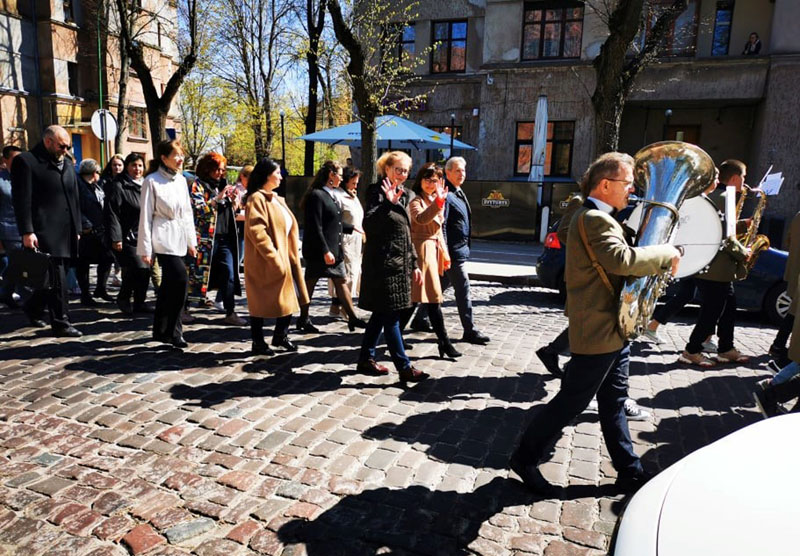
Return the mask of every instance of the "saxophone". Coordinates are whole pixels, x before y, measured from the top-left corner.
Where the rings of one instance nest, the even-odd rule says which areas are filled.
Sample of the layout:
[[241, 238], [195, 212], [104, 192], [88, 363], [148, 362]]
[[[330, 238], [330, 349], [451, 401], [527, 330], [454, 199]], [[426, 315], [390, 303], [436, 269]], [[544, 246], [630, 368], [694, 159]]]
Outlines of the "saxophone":
[[[766, 196], [762, 191], [756, 208], [753, 214], [750, 225], [746, 233], [742, 234], [737, 238], [745, 247], [750, 249], [751, 253], [745, 262], [746, 269], [748, 273], [752, 269], [761, 253], [770, 247], [770, 242], [767, 236], [763, 234], [758, 234], [761, 218], [766, 207]], [[744, 189], [742, 199], [744, 197]]]
[[[642, 198], [645, 206], [636, 240], [637, 247], [669, 243], [679, 219], [678, 210], [685, 199], [694, 197], [703, 192], [714, 179], [715, 166], [710, 156], [697, 146], [679, 141], [666, 141], [652, 144], [639, 151], [635, 157], [634, 175], [637, 183], [644, 191]], [[621, 291], [618, 314], [619, 329], [624, 337], [631, 339], [636, 337], [651, 319], [658, 298], [662, 295], [671, 276], [668, 270], [660, 275], [640, 277], [628, 277]]]

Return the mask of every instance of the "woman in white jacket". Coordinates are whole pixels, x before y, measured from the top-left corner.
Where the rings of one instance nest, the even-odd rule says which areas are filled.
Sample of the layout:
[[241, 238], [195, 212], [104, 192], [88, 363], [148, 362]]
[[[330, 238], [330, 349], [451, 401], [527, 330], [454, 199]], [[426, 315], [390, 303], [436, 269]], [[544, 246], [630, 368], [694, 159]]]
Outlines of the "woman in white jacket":
[[154, 158], [150, 163], [142, 188], [137, 253], [146, 264], [152, 264], [156, 256], [162, 269], [162, 282], [158, 292], [154, 316], [153, 339], [181, 348], [188, 347], [183, 337], [180, 317], [187, 291], [188, 276], [184, 260], [187, 254], [192, 257], [196, 256], [196, 235], [191, 203], [186, 180], [181, 172], [184, 159], [183, 149], [177, 140], [159, 142]]

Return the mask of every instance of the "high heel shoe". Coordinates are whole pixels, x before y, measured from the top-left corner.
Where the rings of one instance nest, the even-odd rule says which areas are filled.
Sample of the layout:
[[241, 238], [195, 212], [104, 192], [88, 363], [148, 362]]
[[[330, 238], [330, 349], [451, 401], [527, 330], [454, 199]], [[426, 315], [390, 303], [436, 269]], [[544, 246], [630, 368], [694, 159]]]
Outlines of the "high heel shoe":
[[410, 368], [403, 369], [399, 371], [399, 377], [401, 382], [420, 382], [428, 378], [429, 374], [419, 370], [412, 367], [408, 367]]
[[459, 351], [457, 351], [453, 345], [449, 340], [447, 340], [438, 342], [438, 349], [440, 358], [444, 358], [446, 356], [450, 358], [456, 358], [462, 355]]
[[281, 347], [285, 348], [288, 351], [294, 352], [298, 350], [298, 346], [287, 337], [289, 336], [274, 337], [272, 341], [272, 346]]
[[303, 332], [310, 333], [320, 333], [319, 329], [312, 323], [309, 317], [299, 318], [296, 323], [296, 329]]
[[351, 332], [355, 330], [355, 328], [360, 328], [365, 329], [367, 324], [365, 321], [357, 317], [354, 317], [349, 319], [347, 324], [348, 328]]

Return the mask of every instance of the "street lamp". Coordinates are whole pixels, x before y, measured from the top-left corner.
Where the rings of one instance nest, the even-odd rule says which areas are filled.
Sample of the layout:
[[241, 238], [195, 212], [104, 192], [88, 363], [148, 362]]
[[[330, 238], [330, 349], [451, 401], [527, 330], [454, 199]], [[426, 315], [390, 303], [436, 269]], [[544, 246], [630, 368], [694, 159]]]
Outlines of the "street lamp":
[[285, 169], [286, 166], [285, 151], [285, 129], [284, 125], [285, 117], [285, 111], [281, 108], [280, 113], [281, 129], [281, 136], [282, 158], [282, 165]]
[[455, 115], [456, 114], [452, 113], [450, 115], [451, 119], [450, 134], [450, 155], [452, 158], [453, 154], [454, 143], [455, 125]]

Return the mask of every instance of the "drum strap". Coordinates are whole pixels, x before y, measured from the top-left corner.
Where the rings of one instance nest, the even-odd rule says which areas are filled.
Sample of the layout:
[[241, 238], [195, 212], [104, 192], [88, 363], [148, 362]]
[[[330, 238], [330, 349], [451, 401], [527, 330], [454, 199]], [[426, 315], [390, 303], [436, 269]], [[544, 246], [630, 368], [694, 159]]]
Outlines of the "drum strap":
[[588, 241], [585, 229], [584, 218], [585, 220], [585, 211], [578, 220], [578, 225], [580, 236], [589, 257], [592, 265], [613, 297], [615, 293], [613, 286], [612, 286], [604, 269], [597, 259], [595, 254]]

